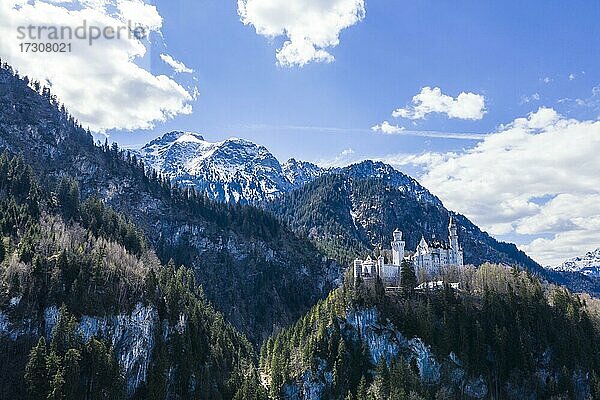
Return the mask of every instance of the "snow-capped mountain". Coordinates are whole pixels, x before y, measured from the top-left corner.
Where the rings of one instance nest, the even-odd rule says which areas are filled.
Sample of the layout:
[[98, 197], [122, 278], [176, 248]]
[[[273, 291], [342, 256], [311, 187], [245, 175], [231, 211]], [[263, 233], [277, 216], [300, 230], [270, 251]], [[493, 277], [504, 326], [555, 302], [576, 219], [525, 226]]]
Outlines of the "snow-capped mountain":
[[305, 161], [297, 161], [293, 157], [282, 165], [283, 172], [287, 180], [292, 184], [293, 188], [297, 188], [300, 187], [306, 183], [311, 181], [323, 174], [324, 170], [316, 165]]
[[550, 268], [557, 271], [580, 273], [590, 277], [600, 277], [600, 247], [594, 251], [590, 252], [583, 256], [575, 257], [567, 260], [560, 265]]
[[440, 206], [441, 201], [412, 178], [381, 162], [367, 161], [342, 168], [334, 168], [324, 169], [309, 162], [297, 160], [293, 158], [282, 164], [264, 147], [244, 139], [232, 138], [218, 142], [210, 142], [198, 133], [174, 131], [152, 141], [140, 149], [137, 153], [146, 165], [184, 186], [192, 186], [219, 201], [232, 202], [239, 202], [243, 204], [257, 204], [277, 198], [282, 194], [301, 187], [326, 173], [343, 175], [349, 178], [362, 179], [377, 178], [405, 193], [409, 193], [418, 201]]
[[306, 162], [299, 162], [292, 159], [282, 165], [265, 147], [243, 139], [233, 138], [218, 142], [209, 142], [197, 133], [176, 131], [168, 133], [142, 147], [138, 153], [146, 165], [153, 168], [158, 172], [186, 186], [192, 186], [218, 200], [228, 202], [235, 202], [255, 204], [267, 200], [271, 200], [279, 195], [302, 185], [320, 174], [322, 170], [316, 165]]

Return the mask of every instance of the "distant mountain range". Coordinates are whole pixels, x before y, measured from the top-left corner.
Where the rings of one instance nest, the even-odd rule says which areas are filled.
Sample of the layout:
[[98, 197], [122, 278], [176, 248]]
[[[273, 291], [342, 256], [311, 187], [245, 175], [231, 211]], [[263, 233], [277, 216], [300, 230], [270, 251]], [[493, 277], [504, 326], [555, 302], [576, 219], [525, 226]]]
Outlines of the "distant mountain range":
[[564, 272], [579, 273], [591, 278], [600, 278], [600, 248], [587, 253], [583, 256], [574, 257], [565, 261], [560, 265], [550, 268], [556, 271]]
[[264, 202], [273, 200], [288, 192], [299, 188], [325, 174], [345, 173], [350, 178], [375, 178], [380, 179], [406, 193], [413, 193], [415, 199], [438, 205], [442, 202], [412, 178], [397, 171], [389, 165], [382, 163], [362, 163], [350, 168], [322, 168], [309, 162], [292, 159], [282, 163], [265, 147], [244, 139], [232, 138], [217, 142], [209, 142], [200, 134], [192, 132], [173, 131], [153, 140], [134, 153], [139, 156], [146, 166], [152, 168], [158, 173], [181, 185], [194, 187], [213, 199], [224, 202], [259, 205]]
[[[421, 236], [444, 238], [447, 234], [446, 228], [449, 212], [438, 198], [412, 178], [381, 162], [367, 161], [346, 167], [323, 169], [311, 163], [292, 159], [282, 164], [264, 147], [243, 139], [233, 138], [218, 142], [209, 142], [200, 134], [188, 132], [170, 132], [144, 146], [137, 153], [145, 165], [183, 186], [192, 186], [218, 201], [256, 204], [265, 208], [289, 223], [298, 232], [320, 243], [328, 256], [348, 263], [358, 253], [371, 252], [377, 245], [386, 249], [392, 231], [398, 227], [405, 231], [408, 249], [414, 249]], [[466, 247], [467, 261], [477, 265], [487, 261], [521, 266], [538, 270], [540, 266], [512, 245], [502, 244], [483, 232], [463, 216], [459, 216], [461, 235]]]

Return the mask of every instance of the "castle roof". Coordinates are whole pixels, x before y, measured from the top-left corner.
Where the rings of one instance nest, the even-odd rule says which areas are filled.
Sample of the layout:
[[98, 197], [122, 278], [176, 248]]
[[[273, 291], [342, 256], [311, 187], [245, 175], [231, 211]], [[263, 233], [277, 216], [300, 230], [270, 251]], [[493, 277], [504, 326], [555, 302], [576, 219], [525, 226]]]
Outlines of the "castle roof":
[[445, 242], [438, 240], [434, 239], [429, 245], [430, 248], [439, 249], [448, 249], [449, 247], [449, 245]]

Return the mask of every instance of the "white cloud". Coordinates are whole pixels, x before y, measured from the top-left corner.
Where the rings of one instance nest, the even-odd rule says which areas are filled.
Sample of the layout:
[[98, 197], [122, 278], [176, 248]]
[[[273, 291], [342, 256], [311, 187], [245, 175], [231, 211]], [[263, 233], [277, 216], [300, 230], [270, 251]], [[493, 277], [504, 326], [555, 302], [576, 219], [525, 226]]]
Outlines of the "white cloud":
[[543, 78], [542, 77], [541, 81], [546, 84], [552, 83], [553, 79], [547, 76]]
[[518, 127], [530, 130], [541, 129], [545, 128], [557, 122], [561, 117], [554, 109], [545, 107], [540, 107], [537, 112], [531, 113], [525, 118], [519, 118], [515, 119], [512, 123], [506, 126], [505, 128]]
[[354, 163], [362, 159], [359, 155], [357, 155], [354, 149], [350, 148], [346, 148], [338, 154], [332, 158], [326, 159], [316, 160], [315, 163], [321, 167], [325, 168], [336, 167], [343, 167]]
[[431, 113], [439, 113], [446, 114], [449, 118], [453, 118], [471, 120], [481, 120], [486, 112], [484, 96], [479, 94], [462, 92], [456, 98], [443, 94], [439, 87], [423, 87], [419, 93], [412, 98], [412, 105], [403, 108], [399, 108], [393, 112], [392, 116], [396, 118], [407, 118], [413, 120], [422, 119]]
[[539, 93], [536, 92], [529, 96], [522, 96], [521, 100], [521, 104], [526, 104], [532, 102], [541, 100], [540, 99], [540, 97]]
[[575, 74], [571, 73], [568, 78], [569, 78], [570, 81], [575, 80], [576, 77]]
[[[162, 26], [162, 18], [157, 10], [156, 6], [148, 4], [141, 0], [117, 0], [118, 13], [122, 21], [134, 21], [138, 24], [142, 25], [153, 31], [158, 31]], [[103, 1], [104, 5], [108, 2]]]
[[380, 132], [384, 134], [397, 134], [402, 132], [405, 131], [405, 128], [397, 125], [393, 125], [391, 124], [387, 121], [383, 121], [382, 123], [374, 126], [370, 129], [374, 132]]
[[3, 59], [20, 72], [51, 86], [53, 92], [82, 124], [95, 131], [102, 132], [111, 129], [151, 129], [156, 122], [191, 112], [192, 93], [174, 80], [164, 75], [155, 75], [141, 65], [148, 64], [147, 39], [138, 39], [124, 30], [120, 37], [112, 39], [102, 38], [89, 45], [87, 40], [71, 40], [72, 49], [71, 53], [26, 53], [20, 51], [16, 27], [33, 25], [75, 28], [84, 24], [102, 29], [109, 27], [125, 27], [130, 19], [134, 26], [143, 25], [147, 31], [158, 32], [162, 25], [162, 18], [155, 7], [138, 0], [87, 0], [64, 2], [13, 0], [1, 0], [0, 8], [0, 53]]
[[287, 67], [303, 66], [311, 62], [331, 62], [335, 59], [329, 52], [329, 48], [337, 46], [339, 42], [339, 35], [342, 30], [356, 24], [364, 18], [365, 14], [364, 0], [238, 0], [238, 11], [241, 21], [246, 25], [254, 25], [257, 34], [273, 38], [280, 36], [285, 36], [286, 40], [276, 54], [278, 65]]
[[183, 62], [176, 60], [171, 56], [167, 54], [160, 54], [160, 58], [168, 65], [173, 68], [174, 71], [178, 73], [194, 73], [194, 70], [186, 66]]
[[[420, 180], [427, 187], [442, 199], [449, 208], [458, 210], [474, 220], [480, 226], [494, 234], [532, 235], [537, 238], [522, 247], [539, 262], [546, 265], [558, 264], [565, 258], [582, 254], [600, 246], [600, 156], [600, 121], [582, 121], [564, 118], [551, 108], [542, 108], [525, 118], [518, 118], [495, 133], [489, 135], [475, 147], [462, 153], [427, 154], [413, 160], [403, 159], [405, 163], [421, 164], [426, 169]], [[522, 236], [524, 241], [530, 236]]]

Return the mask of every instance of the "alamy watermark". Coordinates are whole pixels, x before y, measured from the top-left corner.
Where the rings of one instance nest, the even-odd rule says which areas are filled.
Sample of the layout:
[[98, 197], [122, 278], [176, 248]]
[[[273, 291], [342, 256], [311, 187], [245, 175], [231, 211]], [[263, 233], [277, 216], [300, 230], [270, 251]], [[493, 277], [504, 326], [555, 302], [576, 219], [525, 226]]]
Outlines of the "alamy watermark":
[[134, 39], [141, 40], [147, 38], [149, 34], [149, 29], [145, 26], [128, 21], [126, 24], [115, 26], [101, 26], [89, 24], [87, 20], [83, 20], [81, 24], [75, 26], [61, 25], [63, 26], [51, 25], [25, 25], [17, 27], [17, 40], [20, 41], [19, 46], [21, 52], [52, 53], [70, 53], [73, 49], [72, 45], [74, 41], [81, 41], [92, 47], [97, 40], [109, 40]]

